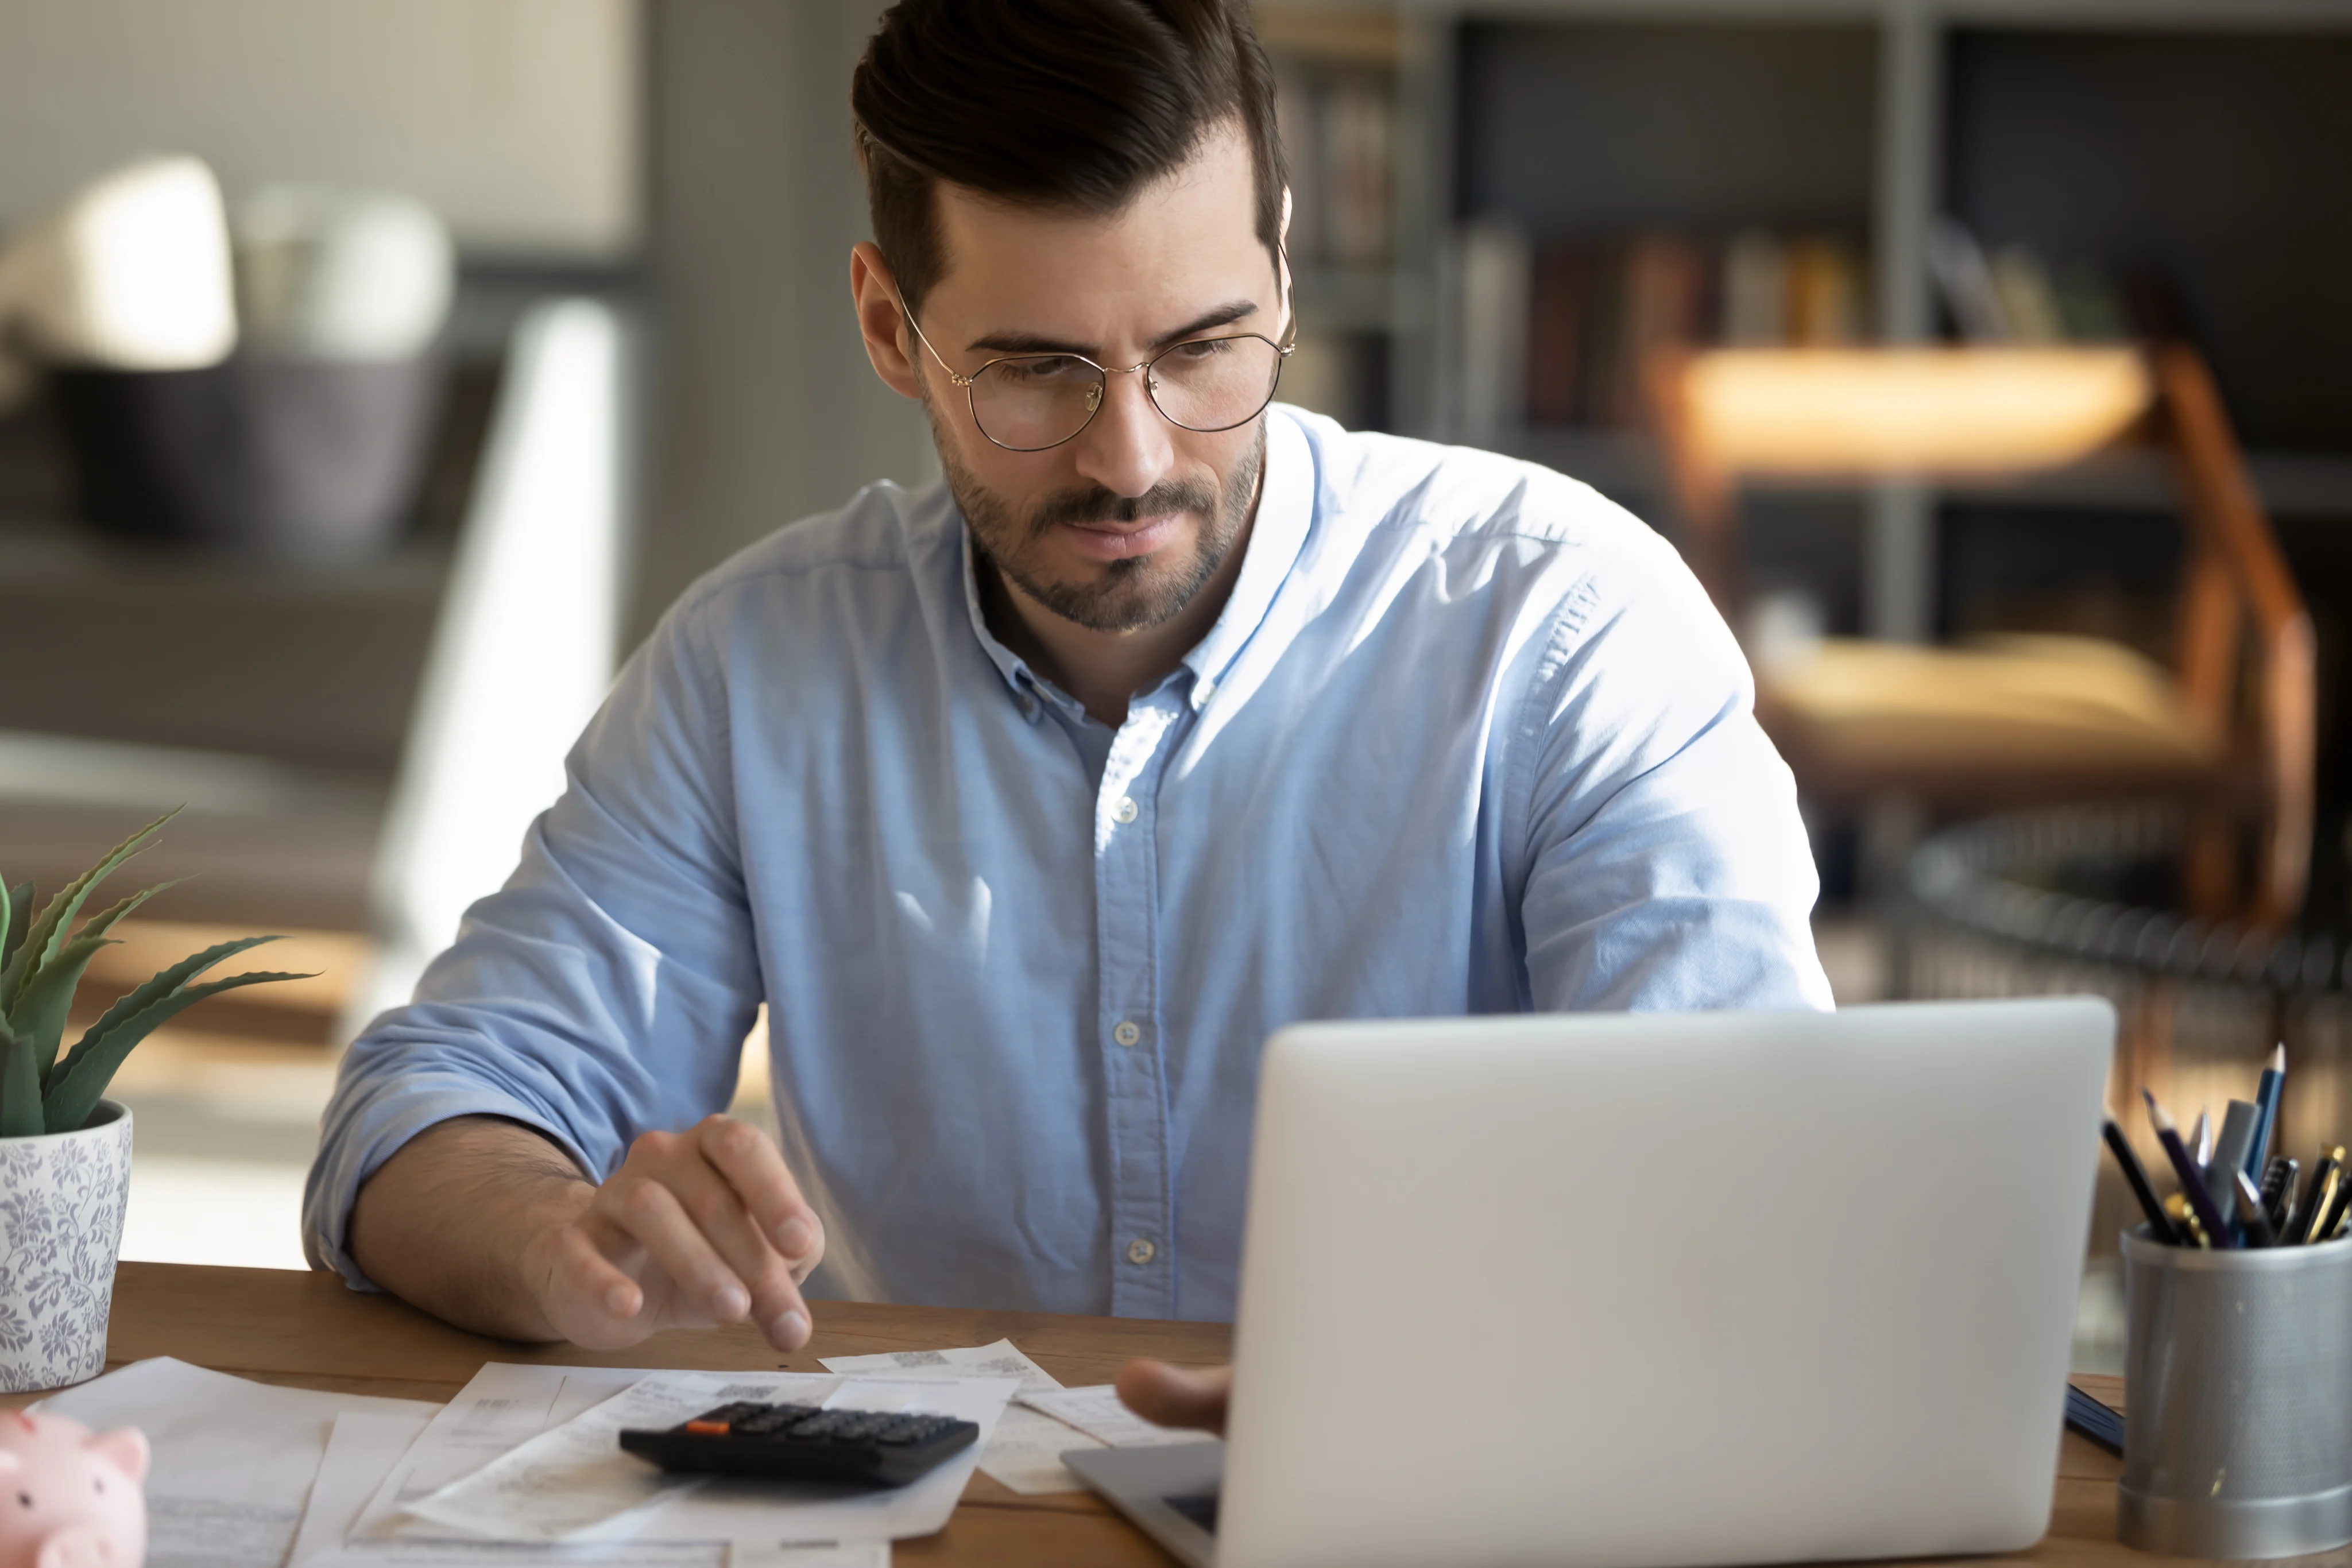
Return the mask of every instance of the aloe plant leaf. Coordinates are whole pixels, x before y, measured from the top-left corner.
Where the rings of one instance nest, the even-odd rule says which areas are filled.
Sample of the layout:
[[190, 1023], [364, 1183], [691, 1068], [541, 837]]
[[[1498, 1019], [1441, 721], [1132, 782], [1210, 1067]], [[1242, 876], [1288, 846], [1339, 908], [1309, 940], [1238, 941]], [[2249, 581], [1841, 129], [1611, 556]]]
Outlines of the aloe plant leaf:
[[8, 915], [4, 936], [0, 936], [0, 966], [4, 966], [21, 944], [30, 921], [36, 898], [36, 885], [28, 880], [7, 889]]
[[176, 1014], [215, 994], [247, 986], [316, 976], [286, 972], [249, 972], [187, 987], [121, 1020], [104, 1038], [94, 1043], [88, 1034], [59, 1070], [41, 1106], [47, 1127], [51, 1132], [77, 1131], [89, 1118], [117, 1070], [131, 1050], [154, 1029]]
[[49, 1086], [54, 1089], [58, 1076], [71, 1071], [79, 1058], [102, 1041], [114, 1028], [159, 1001], [168, 998], [196, 975], [235, 954], [281, 938], [271, 934], [236, 939], [214, 945], [167, 967], [117, 1000], [88, 1029], [63, 1062], [57, 1066]]
[[36, 972], [6, 1020], [14, 1040], [30, 1044], [37, 1067], [37, 1083], [45, 1081], [53, 1066], [74, 995], [91, 958], [104, 946], [117, 944], [102, 935], [84, 934], [67, 943], [54, 958]]
[[0, 1138], [39, 1135], [46, 1128], [46, 1108], [42, 1101], [32, 1043], [0, 1027]]
[[49, 901], [0, 974], [0, 1010], [13, 1010], [33, 971], [53, 958], [68, 927], [95, 885], [150, 842], [155, 834], [184, 808], [175, 808], [123, 840], [90, 868]]

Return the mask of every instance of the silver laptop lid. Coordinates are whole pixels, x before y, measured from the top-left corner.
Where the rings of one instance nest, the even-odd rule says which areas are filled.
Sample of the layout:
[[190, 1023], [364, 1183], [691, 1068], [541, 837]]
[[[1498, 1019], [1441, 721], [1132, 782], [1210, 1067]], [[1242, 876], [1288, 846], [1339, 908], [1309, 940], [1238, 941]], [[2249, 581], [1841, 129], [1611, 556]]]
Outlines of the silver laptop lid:
[[2045, 1531], [2115, 1019], [2104, 1000], [2069, 999], [1885, 1006], [1810, 1014], [1590, 1015], [1297, 1026], [1270, 1041], [1262, 1075], [1237, 1333], [1236, 1387], [1218, 1534], [1220, 1568], [1473, 1563], [1643, 1568], [2020, 1550]]

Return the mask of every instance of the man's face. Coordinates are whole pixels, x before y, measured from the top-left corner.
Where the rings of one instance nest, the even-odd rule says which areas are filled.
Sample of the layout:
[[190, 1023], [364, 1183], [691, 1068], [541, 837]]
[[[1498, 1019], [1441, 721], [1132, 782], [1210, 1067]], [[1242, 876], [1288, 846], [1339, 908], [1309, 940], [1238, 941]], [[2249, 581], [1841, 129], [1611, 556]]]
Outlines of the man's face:
[[[992, 203], [950, 185], [939, 190], [946, 271], [919, 309], [921, 329], [945, 363], [965, 376], [1003, 354], [1076, 353], [1113, 370], [1143, 362], [1179, 342], [1248, 331], [1280, 340], [1281, 290], [1274, 261], [1255, 234], [1253, 175], [1246, 141], [1239, 131], [1213, 135], [1192, 161], [1109, 217], [1061, 214]], [[980, 549], [1029, 600], [1089, 630], [1129, 632], [1172, 620], [1213, 579], [1241, 536], [1254, 505], [1265, 445], [1262, 416], [1229, 431], [1199, 434], [1171, 423], [1150, 402], [1142, 373], [1108, 376], [1099, 410], [1076, 437], [1041, 452], [1013, 452], [992, 444], [977, 427], [964, 392], [908, 337], [945, 475]]]

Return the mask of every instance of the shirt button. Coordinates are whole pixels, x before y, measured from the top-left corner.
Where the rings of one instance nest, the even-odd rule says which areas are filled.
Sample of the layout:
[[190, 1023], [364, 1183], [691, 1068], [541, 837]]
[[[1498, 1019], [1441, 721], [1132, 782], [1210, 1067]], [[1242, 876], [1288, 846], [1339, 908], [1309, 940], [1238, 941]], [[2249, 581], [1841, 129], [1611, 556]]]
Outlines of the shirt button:
[[1215, 694], [1217, 687], [1216, 682], [1213, 679], [1203, 679], [1197, 683], [1193, 695], [1193, 703], [1196, 708], [1206, 704]]
[[1156, 1254], [1156, 1248], [1149, 1239], [1138, 1238], [1130, 1242], [1127, 1249], [1127, 1256], [1131, 1264], [1140, 1266], [1150, 1263]]
[[1112, 814], [1117, 823], [1127, 824], [1135, 821], [1139, 814], [1139, 808], [1131, 797], [1122, 796], [1114, 806]]
[[1138, 1044], [1141, 1032], [1138, 1025], [1130, 1020], [1122, 1020], [1116, 1025], [1113, 1031], [1113, 1038], [1119, 1046], [1131, 1048]]

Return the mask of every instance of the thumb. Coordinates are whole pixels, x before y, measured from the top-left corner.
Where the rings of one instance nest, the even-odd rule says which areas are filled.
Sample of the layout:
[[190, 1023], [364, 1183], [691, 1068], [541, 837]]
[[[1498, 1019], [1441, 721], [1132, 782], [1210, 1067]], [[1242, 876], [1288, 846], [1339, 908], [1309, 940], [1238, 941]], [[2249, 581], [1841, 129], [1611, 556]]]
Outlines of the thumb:
[[1231, 1387], [1231, 1366], [1199, 1369], [1182, 1368], [1160, 1361], [1136, 1360], [1122, 1369], [1115, 1385], [1120, 1400], [1135, 1414], [1161, 1426], [1223, 1432]]

